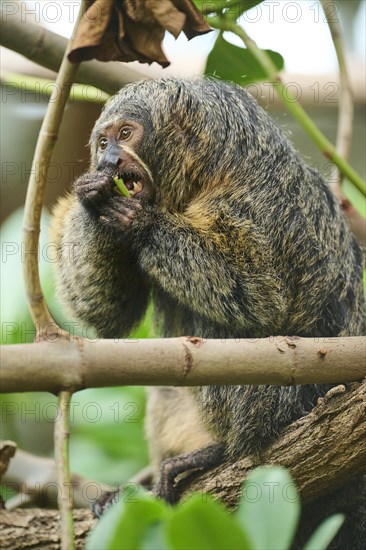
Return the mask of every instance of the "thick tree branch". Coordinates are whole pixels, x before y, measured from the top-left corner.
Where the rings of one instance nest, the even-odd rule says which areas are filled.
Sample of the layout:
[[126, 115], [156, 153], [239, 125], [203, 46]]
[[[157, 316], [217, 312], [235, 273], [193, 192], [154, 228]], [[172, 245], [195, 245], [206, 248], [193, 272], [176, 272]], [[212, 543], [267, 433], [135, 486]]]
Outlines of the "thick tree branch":
[[[18, 495], [7, 500], [6, 506], [8, 510], [21, 506], [29, 502], [33, 503], [33, 506], [38, 505], [42, 502], [42, 506], [55, 507], [59, 495], [57, 479], [56, 464], [53, 459], [34, 455], [17, 448], [15, 455], [11, 460], [7, 472], [0, 478], [3, 486], [5, 498], [8, 490], [13, 492], [17, 492]], [[72, 494], [75, 507], [82, 508], [89, 507], [93, 499], [100, 497], [103, 492], [112, 488], [98, 481], [91, 480], [73, 473], [71, 476]], [[134, 477], [131, 481], [138, 482]]]
[[354, 384], [346, 391], [344, 386], [338, 386], [329, 391], [324, 398], [319, 399], [318, 404], [310, 414], [294, 422], [282, 432], [281, 436], [259, 456], [248, 456], [233, 464], [225, 464], [201, 476], [197, 479], [185, 482], [183, 492], [201, 491], [205, 493], [211, 493], [232, 508], [236, 506], [240, 493], [242, 483], [251, 469], [260, 465], [281, 465], [288, 468], [300, 492], [304, 504], [308, 503], [333, 491], [349, 482], [355, 477], [366, 473], [366, 380], [360, 384]]
[[[34, 509], [19, 509], [11, 512], [6, 511], [2, 511], [0, 517], [0, 526], [2, 537], [2, 541], [1, 546], [2, 550], [23, 550], [32, 549], [59, 550], [61, 542], [60, 537], [60, 513], [54, 510]], [[89, 532], [96, 522], [90, 510], [76, 510], [73, 514], [75, 530], [75, 548], [81, 550], [85, 548], [86, 538]]]
[[[24, 56], [34, 62], [58, 73], [67, 44], [67, 39], [50, 31], [31, 21], [22, 21], [21, 11], [17, 3], [0, 3], [1, 16], [3, 23], [0, 44]], [[116, 62], [105, 63], [97, 61], [83, 62], [77, 73], [76, 81], [80, 83], [95, 86], [109, 94], [114, 94], [123, 86], [130, 82], [136, 81], [149, 77], [127, 65]]]
[[222, 385], [235, 384], [270, 384], [289, 385], [313, 383], [344, 383], [363, 379], [366, 375], [365, 357], [366, 353], [366, 337], [330, 338], [312, 338], [282, 337], [240, 340], [202, 340], [195, 337], [131, 340], [102, 340], [92, 343], [75, 338], [71, 343], [60, 337], [58, 342], [5, 346], [1, 348], [2, 362], [2, 392], [47, 391], [56, 393], [62, 389], [80, 390], [86, 388], [125, 385], [181, 385], [186, 386], [216, 384]]
[[[293, 423], [283, 431], [279, 439], [264, 451], [261, 456], [243, 458], [234, 464], [225, 464], [198, 477], [186, 479], [180, 486], [184, 496], [193, 491], [209, 492], [232, 508], [236, 507], [243, 481], [251, 469], [259, 465], [268, 464], [279, 464], [289, 469], [300, 491], [303, 503], [309, 503], [335, 490], [366, 471], [366, 447], [364, 443], [366, 436], [366, 382], [354, 384], [347, 390], [342, 386], [335, 387], [323, 398], [319, 400], [317, 407], [308, 415]], [[0, 526], [2, 533], [2, 548], [9, 550], [32, 548], [59, 548], [59, 514], [55, 511], [27, 509], [1, 513]], [[76, 548], [81, 548], [87, 534], [95, 523], [89, 510], [79, 510], [74, 513], [76, 540]]]

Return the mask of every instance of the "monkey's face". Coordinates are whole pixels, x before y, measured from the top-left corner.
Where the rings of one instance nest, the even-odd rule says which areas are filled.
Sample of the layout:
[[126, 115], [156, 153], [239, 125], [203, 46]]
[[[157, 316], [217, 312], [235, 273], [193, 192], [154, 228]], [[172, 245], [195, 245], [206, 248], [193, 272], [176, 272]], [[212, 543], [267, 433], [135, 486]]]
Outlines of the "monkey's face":
[[[262, 151], [272, 151], [273, 134], [267, 131], [268, 123], [245, 90], [213, 81], [198, 79], [188, 81], [172, 78], [136, 82], [127, 86], [109, 100], [95, 125], [91, 138], [91, 169], [106, 171], [122, 177], [138, 198], [141, 194], [156, 205], [175, 212], [183, 211], [198, 195], [212, 190], [220, 196], [236, 185], [236, 180], [245, 181], [261, 165], [265, 173], [267, 166]], [[273, 163], [268, 153], [269, 164]]]
[[103, 126], [99, 127], [96, 138], [97, 142], [96, 163], [97, 161], [97, 171], [105, 173], [112, 177], [122, 178], [125, 185], [129, 192], [131, 197], [146, 200], [153, 199], [153, 191], [152, 176], [150, 171], [138, 154], [139, 147], [143, 141], [144, 131], [143, 125], [134, 120], [120, 119]]

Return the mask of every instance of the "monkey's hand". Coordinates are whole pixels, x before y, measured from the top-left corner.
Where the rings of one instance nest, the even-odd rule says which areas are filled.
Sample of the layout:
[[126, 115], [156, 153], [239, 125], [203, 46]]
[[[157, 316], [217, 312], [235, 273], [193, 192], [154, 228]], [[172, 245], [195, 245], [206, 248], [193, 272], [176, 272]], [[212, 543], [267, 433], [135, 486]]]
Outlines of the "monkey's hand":
[[75, 193], [82, 205], [90, 212], [98, 217], [101, 223], [116, 230], [120, 230], [124, 231], [131, 226], [142, 209], [140, 200], [121, 196], [116, 190], [115, 184], [112, 178], [108, 175], [102, 172], [86, 173], [78, 179], [74, 185]]
[[143, 209], [141, 202], [137, 199], [120, 196], [114, 196], [105, 203], [101, 209], [99, 221], [115, 230], [121, 230], [124, 232], [128, 229], [132, 228], [137, 222], [138, 217], [142, 213]]
[[114, 190], [115, 184], [110, 176], [102, 172], [94, 172], [92, 173], [87, 173], [81, 176], [74, 184], [74, 189], [77, 197], [83, 206], [89, 211], [99, 216], [101, 209], [103, 208], [110, 198], [114, 196]]

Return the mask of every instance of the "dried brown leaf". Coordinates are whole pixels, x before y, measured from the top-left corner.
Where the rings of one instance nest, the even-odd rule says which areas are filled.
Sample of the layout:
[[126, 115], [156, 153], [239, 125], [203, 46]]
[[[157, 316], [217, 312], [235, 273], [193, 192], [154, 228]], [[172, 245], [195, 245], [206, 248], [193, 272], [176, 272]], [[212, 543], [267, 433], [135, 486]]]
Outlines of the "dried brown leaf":
[[176, 39], [182, 31], [190, 39], [198, 35], [206, 33], [211, 30], [196, 7], [191, 0], [89, 0], [89, 6], [83, 17], [78, 29], [73, 48], [69, 55], [69, 60], [76, 63], [95, 58], [102, 61], [118, 60], [127, 62], [136, 60], [150, 64], [155, 61], [164, 67], [170, 65], [161, 46], [166, 31], [171, 32]]

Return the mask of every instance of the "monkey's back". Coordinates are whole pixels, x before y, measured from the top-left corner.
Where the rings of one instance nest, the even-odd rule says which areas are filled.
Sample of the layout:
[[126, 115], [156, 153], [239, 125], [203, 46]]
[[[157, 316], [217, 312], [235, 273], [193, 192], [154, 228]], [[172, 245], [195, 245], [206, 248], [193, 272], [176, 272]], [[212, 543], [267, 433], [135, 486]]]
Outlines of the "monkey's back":
[[[332, 337], [364, 334], [363, 258], [362, 253], [346, 222], [335, 197], [320, 175], [308, 166], [273, 122], [244, 90], [209, 81], [201, 90], [207, 86], [207, 94], [201, 94], [201, 104], [206, 96], [217, 94], [216, 114], [228, 137], [228, 150], [217, 149], [215, 164], [225, 185], [210, 188], [187, 204], [186, 214], [191, 224], [200, 231], [206, 223], [208, 240], [213, 234], [221, 236], [215, 242], [214, 254], [228, 253], [235, 265], [246, 270], [248, 282], [236, 281], [238, 291], [248, 298], [246, 303], [235, 295], [235, 308], [240, 307], [249, 320], [244, 328], [237, 323], [235, 314], [225, 325], [216, 322], [215, 309], [218, 305], [213, 299], [206, 315], [196, 311], [194, 300], [191, 307], [183, 306], [158, 286], [154, 287], [158, 319], [164, 318], [164, 335], [171, 336], [192, 334], [206, 338], [255, 338], [281, 334], [308, 337]], [[312, 385], [287, 388], [271, 386], [245, 387], [202, 387], [196, 393], [204, 422], [218, 440], [224, 441], [231, 456], [239, 455], [261, 447], [276, 436], [282, 427], [311, 410], [326, 388]], [[210, 271], [202, 275], [211, 286], [221, 281], [210, 281]], [[258, 283], [251, 295], [249, 284], [254, 281]], [[207, 131], [216, 124], [209, 119], [206, 125]], [[194, 97], [198, 90], [193, 87], [190, 92]], [[273, 324], [269, 321], [273, 311]]]

